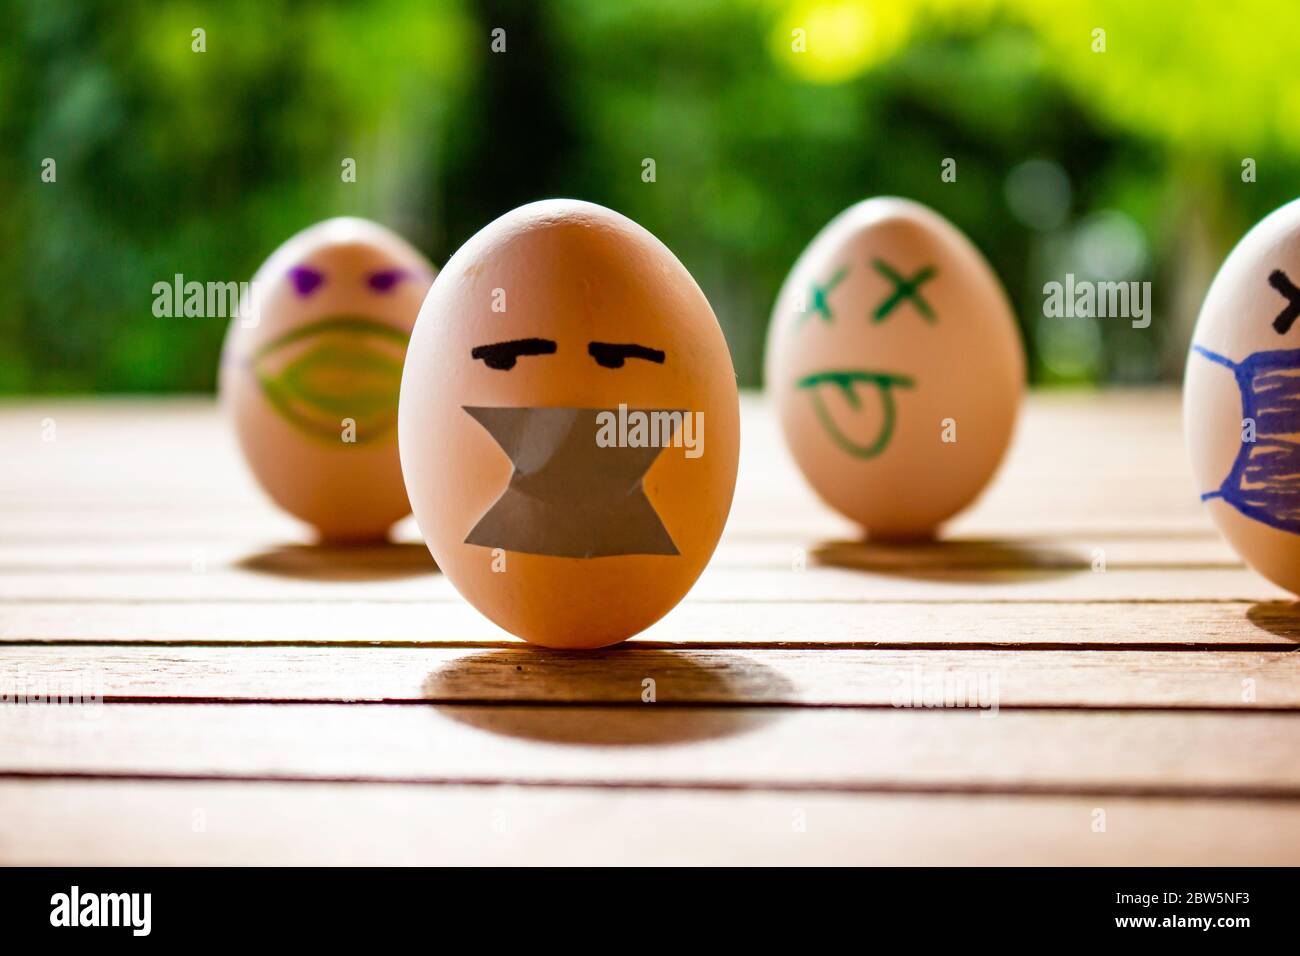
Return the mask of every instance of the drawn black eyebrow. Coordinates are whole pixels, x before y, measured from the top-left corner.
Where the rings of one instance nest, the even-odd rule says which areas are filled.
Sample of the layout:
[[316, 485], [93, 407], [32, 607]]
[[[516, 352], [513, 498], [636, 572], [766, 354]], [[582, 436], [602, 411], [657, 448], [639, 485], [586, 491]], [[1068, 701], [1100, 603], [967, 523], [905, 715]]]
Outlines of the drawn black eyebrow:
[[554, 354], [557, 349], [556, 341], [538, 338], [527, 338], [474, 347], [471, 352], [472, 359], [482, 359], [487, 367], [499, 370], [509, 370], [515, 366], [518, 357], [529, 355], [539, 355]]
[[600, 366], [608, 368], [621, 368], [627, 358], [637, 358], [663, 365], [666, 352], [636, 344], [603, 343], [593, 341], [588, 344], [588, 352]]
[[1273, 320], [1273, 327], [1278, 334], [1286, 334], [1300, 315], [1300, 289], [1293, 284], [1282, 270], [1276, 269], [1268, 276], [1268, 284], [1288, 300], [1288, 306]]

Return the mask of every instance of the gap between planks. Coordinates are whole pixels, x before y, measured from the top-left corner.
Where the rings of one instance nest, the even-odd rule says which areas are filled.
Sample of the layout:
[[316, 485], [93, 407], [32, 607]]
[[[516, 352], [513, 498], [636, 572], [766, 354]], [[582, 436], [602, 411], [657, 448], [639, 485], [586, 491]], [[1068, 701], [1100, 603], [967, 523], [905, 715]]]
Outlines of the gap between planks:
[[1241, 804], [1279, 804], [1300, 807], [1300, 787], [1268, 785], [1212, 785], [1206, 786], [1105, 784], [960, 782], [813, 782], [768, 780], [746, 781], [658, 781], [651, 779], [610, 780], [602, 778], [532, 779], [525, 777], [455, 777], [347, 774], [207, 773], [128, 771], [58, 771], [0, 770], [0, 787], [7, 783], [23, 785], [47, 783], [78, 785], [109, 783], [140, 784], [282, 785], [289, 790], [315, 786], [386, 787], [434, 791], [459, 788], [557, 791], [581, 790], [615, 794], [633, 792], [730, 795], [835, 795], [855, 798], [878, 796], [920, 796], [1031, 798], [1145, 799], [1176, 806], [1189, 801], [1229, 801]]

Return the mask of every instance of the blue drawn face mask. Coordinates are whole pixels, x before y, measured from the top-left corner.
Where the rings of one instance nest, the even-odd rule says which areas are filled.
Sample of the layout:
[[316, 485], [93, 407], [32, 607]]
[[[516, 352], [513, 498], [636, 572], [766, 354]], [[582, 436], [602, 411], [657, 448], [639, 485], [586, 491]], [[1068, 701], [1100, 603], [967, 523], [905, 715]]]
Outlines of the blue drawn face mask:
[[1202, 347], [1193, 345], [1194, 352], [1233, 371], [1241, 393], [1243, 419], [1255, 421], [1255, 442], [1244, 442], [1230, 472], [1218, 490], [1202, 493], [1202, 501], [1220, 497], [1244, 515], [1283, 531], [1300, 534], [1300, 439], [1300, 349], [1257, 352], [1238, 363]]

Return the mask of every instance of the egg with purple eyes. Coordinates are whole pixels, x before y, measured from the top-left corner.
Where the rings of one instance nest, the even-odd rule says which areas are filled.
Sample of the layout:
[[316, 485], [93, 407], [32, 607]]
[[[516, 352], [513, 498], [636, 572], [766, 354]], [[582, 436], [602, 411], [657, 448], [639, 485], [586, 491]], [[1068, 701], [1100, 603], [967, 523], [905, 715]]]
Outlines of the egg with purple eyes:
[[258, 483], [278, 506], [313, 526], [323, 540], [343, 542], [382, 539], [392, 525], [410, 512], [398, 455], [396, 421], [401, 376], [408, 338], [436, 270], [421, 253], [387, 228], [360, 218], [334, 218], [307, 228], [281, 245], [258, 270], [226, 335], [219, 374], [220, 400], [232, 418], [241, 450]]
[[766, 388], [773, 398], [787, 444], [809, 484], [825, 502], [878, 539], [926, 537], [972, 501], [988, 483], [1009, 445], [1023, 391], [1025, 360], [1010, 303], [995, 274], [970, 240], [942, 216], [913, 201], [883, 196], [856, 204], [830, 222], [799, 257], [779, 294], [771, 320], [765, 367]]

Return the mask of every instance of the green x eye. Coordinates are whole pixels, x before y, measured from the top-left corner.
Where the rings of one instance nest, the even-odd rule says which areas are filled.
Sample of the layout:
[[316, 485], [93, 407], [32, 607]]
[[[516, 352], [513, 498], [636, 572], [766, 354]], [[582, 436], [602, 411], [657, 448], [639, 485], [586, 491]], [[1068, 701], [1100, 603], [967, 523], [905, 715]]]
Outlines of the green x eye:
[[[847, 267], [841, 267], [824, 283], [811, 283], [811, 311], [815, 312], [822, 321], [832, 321], [833, 317], [829, 301], [830, 292], [845, 279], [848, 273]], [[797, 324], [802, 322], [808, 315], [808, 309], [800, 314]]]
[[387, 434], [395, 422], [407, 334], [390, 326], [361, 316], [338, 316], [293, 329], [259, 349], [252, 357], [252, 371], [268, 400], [281, 416], [305, 433], [335, 443], [339, 438], [343, 418], [356, 421], [356, 443], [371, 442]]
[[876, 271], [894, 283], [895, 289], [880, 305], [873, 314], [873, 322], [881, 322], [896, 308], [908, 300], [928, 322], [935, 322], [935, 315], [929, 304], [920, 293], [920, 286], [937, 276], [937, 270], [931, 266], [924, 267], [910, 278], [906, 278], [878, 257], [872, 264]]

